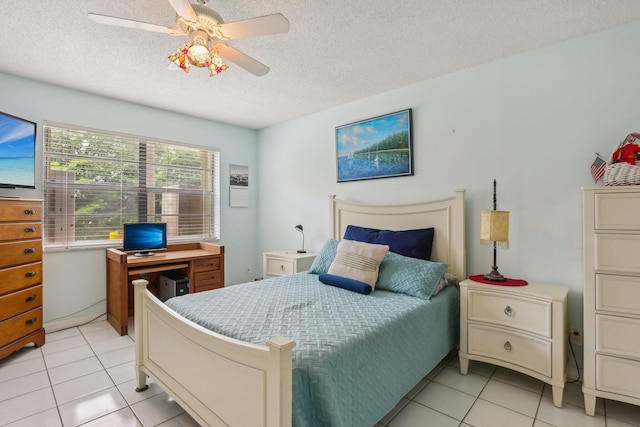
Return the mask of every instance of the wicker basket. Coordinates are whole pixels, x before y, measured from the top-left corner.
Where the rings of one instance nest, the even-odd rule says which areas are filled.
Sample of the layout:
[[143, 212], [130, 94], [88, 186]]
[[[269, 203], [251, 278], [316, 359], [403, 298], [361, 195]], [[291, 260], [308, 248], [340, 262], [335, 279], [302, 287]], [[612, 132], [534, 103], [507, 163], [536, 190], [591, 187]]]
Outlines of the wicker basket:
[[640, 165], [634, 165], [624, 162], [620, 162], [618, 163], [611, 164], [606, 167], [604, 178], [605, 185], [609, 186], [632, 185], [636, 185], [640, 184]]

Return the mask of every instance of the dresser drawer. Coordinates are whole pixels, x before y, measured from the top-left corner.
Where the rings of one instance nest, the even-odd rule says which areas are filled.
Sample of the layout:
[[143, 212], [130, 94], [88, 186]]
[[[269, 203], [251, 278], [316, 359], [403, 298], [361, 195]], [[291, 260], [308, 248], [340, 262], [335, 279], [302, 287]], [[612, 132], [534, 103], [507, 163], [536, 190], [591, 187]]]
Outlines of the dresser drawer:
[[478, 290], [470, 290], [468, 294], [468, 321], [485, 322], [502, 325], [547, 337], [551, 337], [551, 320], [552, 306], [551, 302], [516, 296]]
[[1, 213], [2, 221], [6, 222], [27, 221], [40, 223], [42, 216], [42, 206], [40, 202], [25, 202], [13, 201], [2, 204]]
[[640, 315], [640, 277], [596, 274], [595, 292], [596, 310], [615, 312], [636, 315]]
[[595, 236], [595, 268], [597, 271], [640, 273], [640, 235], [614, 234], [603, 234]]
[[468, 353], [506, 361], [534, 371], [546, 376], [551, 377], [552, 342], [500, 328], [496, 328], [482, 325], [470, 324], [468, 334], [469, 338]]
[[42, 237], [41, 223], [0, 223], [0, 241], [22, 240], [33, 239], [38, 239]]
[[33, 241], [23, 241], [11, 243], [0, 243], [0, 268], [1, 268], [42, 261], [42, 244], [41, 240], [35, 240]]
[[221, 267], [220, 262], [221, 261], [220, 257], [212, 257], [210, 258], [198, 259], [194, 261], [195, 272], [198, 272], [214, 270], [220, 270]]
[[26, 289], [0, 297], [0, 322], [14, 316], [39, 307], [42, 305], [42, 286], [39, 285], [34, 287]]
[[640, 319], [617, 316], [602, 315], [596, 314], [596, 351], [612, 355], [634, 358], [640, 360]]
[[640, 212], [640, 191], [638, 192], [617, 193], [609, 194], [595, 194], [595, 230], [640, 230], [640, 215], [637, 214]]
[[42, 262], [38, 262], [17, 267], [11, 267], [0, 270], [0, 295], [38, 284], [42, 283]]
[[40, 307], [17, 316], [15, 316], [4, 321], [0, 322], [0, 343], [9, 343], [18, 339], [30, 333], [38, 330], [42, 328], [42, 308]]
[[596, 355], [596, 371], [595, 380], [597, 390], [606, 391], [636, 398], [640, 398], [640, 362], [622, 358], [612, 357], [604, 355]]
[[215, 289], [223, 287], [222, 277], [222, 273], [219, 269], [218, 271], [200, 272], [195, 274], [194, 292], [199, 292], [207, 290]]
[[293, 274], [295, 271], [295, 266], [293, 261], [284, 259], [274, 258], [268, 258], [265, 260], [266, 268], [265, 275], [280, 276]]

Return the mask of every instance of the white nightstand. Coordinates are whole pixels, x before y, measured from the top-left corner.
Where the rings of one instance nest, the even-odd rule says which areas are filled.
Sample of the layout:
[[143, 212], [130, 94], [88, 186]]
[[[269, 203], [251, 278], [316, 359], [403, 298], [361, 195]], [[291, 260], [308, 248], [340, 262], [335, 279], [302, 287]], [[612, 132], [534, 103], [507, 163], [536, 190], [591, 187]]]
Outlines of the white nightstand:
[[298, 253], [295, 251], [278, 251], [274, 252], [265, 252], [263, 255], [263, 279], [283, 276], [305, 271], [309, 270], [316, 256], [314, 253]]
[[470, 359], [502, 366], [531, 376], [551, 385], [553, 392], [553, 399], [555, 407], [561, 407], [567, 367], [567, 342], [568, 338], [567, 317], [567, 287], [534, 283], [523, 286], [504, 286], [483, 284], [467, 279], [460, 283], [461, 300], [460, 313], [460, 370], [463, 375], [467, 375]]

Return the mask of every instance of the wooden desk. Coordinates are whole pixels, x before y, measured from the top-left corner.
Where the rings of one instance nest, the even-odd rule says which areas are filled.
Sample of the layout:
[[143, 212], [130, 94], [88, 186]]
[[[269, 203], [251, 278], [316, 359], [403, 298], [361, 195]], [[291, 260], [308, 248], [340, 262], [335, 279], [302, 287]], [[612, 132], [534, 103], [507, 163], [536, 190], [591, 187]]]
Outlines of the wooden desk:
[[149, 289], [158, 295], [157, 280], [159, 275], [163, 272], [173, 271], [189, 278], [189, 289], [190, 293], [219, 288], [224, 286], [224, 246], [201, 242], [169, 245], [167, 251], [157, 252], [154, 256], [140, 257], [129, 255], [118, 248], [110, 248], [106, 249], [107, 273], [107, 321], [122, 335], [126, 335], [128, 331], [128, 317], [133, 315], [133, 288], [132, 281], [139, 278], [144, 278], [149, 281]]

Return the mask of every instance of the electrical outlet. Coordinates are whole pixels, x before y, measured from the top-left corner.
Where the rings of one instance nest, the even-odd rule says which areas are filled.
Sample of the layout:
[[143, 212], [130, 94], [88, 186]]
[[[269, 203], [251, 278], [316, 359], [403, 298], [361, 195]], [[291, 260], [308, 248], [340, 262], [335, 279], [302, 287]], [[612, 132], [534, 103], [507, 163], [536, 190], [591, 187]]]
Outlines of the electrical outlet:
[[584, 345], [583, 336], [583, 330], [580, 328], [571, 328], [569, 329], [570, 337], [569, 335], [570, 341], [573, 345], [582, 346]]

